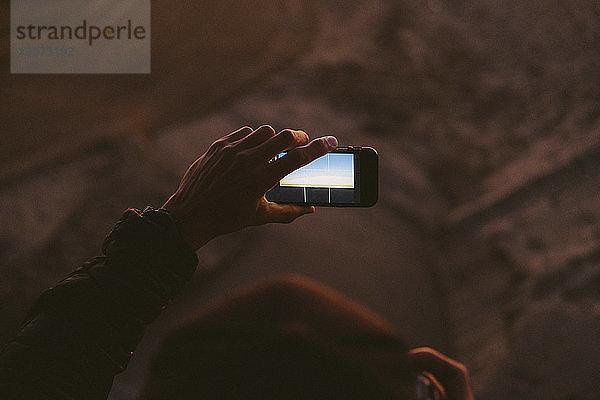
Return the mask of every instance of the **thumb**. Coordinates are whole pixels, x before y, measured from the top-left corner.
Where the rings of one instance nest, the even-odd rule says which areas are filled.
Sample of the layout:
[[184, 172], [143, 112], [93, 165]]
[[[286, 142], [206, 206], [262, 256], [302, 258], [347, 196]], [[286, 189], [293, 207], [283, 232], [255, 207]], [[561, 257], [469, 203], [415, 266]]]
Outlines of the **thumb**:
[[280, 204], [272, 202], [264, 202], [264, 208], [262, 218], [262, 223], [269, 223], [273, 222], [278, 223], [289, 223], [301, 216], [307, 214], [315, 213], [315, 206], [303, 206], [288, 204]]

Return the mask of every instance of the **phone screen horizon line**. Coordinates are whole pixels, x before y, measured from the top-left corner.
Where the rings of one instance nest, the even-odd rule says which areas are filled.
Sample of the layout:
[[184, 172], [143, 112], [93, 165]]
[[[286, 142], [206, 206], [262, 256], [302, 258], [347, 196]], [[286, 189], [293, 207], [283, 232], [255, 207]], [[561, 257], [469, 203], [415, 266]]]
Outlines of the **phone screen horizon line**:
[[[278, 185], [268, 192], [268, 199], [272, 201], [292, 203], [325, 204], [351, 204], [360, 202], [358, 167], [358, 155], [353, 152], [332, 152], [324, 155], [304, 166], [288, 174], [279, 181]], [[281, 153], [273, 159], [285, 157], [286, 153]]]

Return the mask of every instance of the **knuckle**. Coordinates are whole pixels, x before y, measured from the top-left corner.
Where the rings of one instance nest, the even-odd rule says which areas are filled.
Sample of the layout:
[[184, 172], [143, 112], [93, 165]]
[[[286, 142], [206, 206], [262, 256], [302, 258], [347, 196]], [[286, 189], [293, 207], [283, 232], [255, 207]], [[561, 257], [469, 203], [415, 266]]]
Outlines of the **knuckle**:
[[239, 131], [246, 134], [250, 134], [253, 130], [251, 127], [247, 126], [244, 126], [240, 128]]
[[300, 140], [302, 143], [303, 144], [307, 144], [309, 141], [309, 137], [307, 133], [303, 131], [300, 131]]
[[226, 142], [224, 138], [220, 138], [212, 143], [210, 147], [211, 148], [214, 150], [219, 150], [223, 148], [225, 146]]
[[427, 358], [430, 359], [437, 359], [437, 351], [432, 348], [428, 347], [424, 347], [419, 349], [421, 354]]
[[269, 125], [261, 125], [257, 130], [265, 133], [269, 135], [269, 136], [273, 136], [275, 135], [275, 131], [274, 128]]
[[295, 133], [291, 130], [289, 129], [285, 129], [287, 130], [284, 130], [279, 134], [285, 142], [286, 143], [290, 143], [290, 144], [295, 142], [296, 137]]
[[458, 373], [464, 376], [468, 375], [468, 370], [467, 366], [459, 362], [456, 362], [456, 369]]

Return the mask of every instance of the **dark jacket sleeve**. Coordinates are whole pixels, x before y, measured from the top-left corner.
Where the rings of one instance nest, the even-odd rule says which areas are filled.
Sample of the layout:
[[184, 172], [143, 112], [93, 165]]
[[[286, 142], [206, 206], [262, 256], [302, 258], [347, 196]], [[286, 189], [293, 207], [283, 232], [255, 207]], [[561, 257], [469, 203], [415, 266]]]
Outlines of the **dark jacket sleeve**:
[[78, 268], [55, 286], [44, 292], [35, 303], [14, 340], [7, 344], [0, 355], [0, 399], [105, 399], [110, 391], [114, 375], [124, 370], [146, 328], [175, 297], [193, 274], [199, 260], [181, 237], [176, 223], [166, 211], [147, 209], [142, 212], [131, 208], [125, 212], [103, 244], [103, 256], [95, 258]]

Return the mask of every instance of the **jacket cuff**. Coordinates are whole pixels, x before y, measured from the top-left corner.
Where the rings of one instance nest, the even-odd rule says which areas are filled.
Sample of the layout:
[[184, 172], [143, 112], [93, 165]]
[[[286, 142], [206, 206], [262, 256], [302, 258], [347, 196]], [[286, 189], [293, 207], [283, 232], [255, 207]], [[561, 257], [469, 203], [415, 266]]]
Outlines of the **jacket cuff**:
[[[38, 335], [40, 329], [28, 325], [49, 314], [62, 325], [67, 326], [72, 345], [86, 348], [95, 357], [89, 357], [89, 363], [99, 366], [107, 364], [114, 366], [113, 374], [122, 371], [126, 366], [145, 329], [179, 293], [195, 271], [198, 261], [196, 254], [191, 250], [179, 232], [177, 224], [166, 211], [147, 208], [143, 212], [135, 209], [126, 210], [111, 232], [107, 236], [103, 245], [104, 257], [98, 257], [78, 268], [56, 285], [43, 293], [34, 305], [19, 336], [20, 341], [36, 342], [26, 337]], [[52, 350], [61, 352], [61, 348]]]
[[139, 300], [138, 317], [142, 323], [150, 323], [164, 307], [175, 298], [182, 289], [186, 282], [190, 280], [194, 273], [198, 263], [197, 255], [188, 246], [180, 232], [178, 224], [166, 210], [162, 209], [156, 210], [148, 207], [142, 212], [136, 209], [130, 209], [126, 210], [111, 232], [107, 235], [102, 248], [104, 254], [107, 258], [107, 266], [115, 268], [117, 273], [135, 285], [138, 289]]

